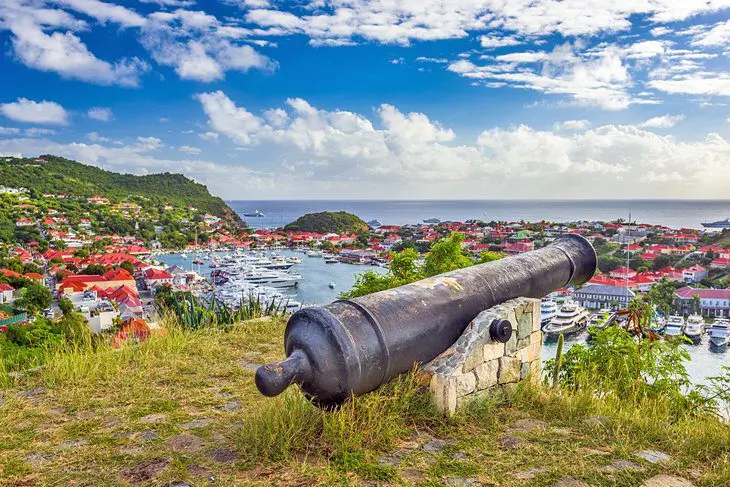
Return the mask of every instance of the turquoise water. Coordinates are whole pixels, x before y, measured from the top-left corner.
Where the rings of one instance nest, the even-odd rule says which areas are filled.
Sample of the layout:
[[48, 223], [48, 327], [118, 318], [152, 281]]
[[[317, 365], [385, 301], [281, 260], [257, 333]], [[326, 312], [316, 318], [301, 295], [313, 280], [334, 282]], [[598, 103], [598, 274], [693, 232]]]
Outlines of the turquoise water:
[[[281, 250], [276, 252], [285, 256], [299, 256], [302, 260], [302, 264], [293, 266], [291, 270], [304, 276], [296, 290], [297, 299], [306, 304], [326, 304], [335, 300], [340, 292], [348, 290], [354, 285], [356, 275], [369, 270], [381, 273], [387, 270], [383, 268], [339, 263], [335, 264], [325, 264], [323, 258], [310, 258], [303, 254], [287, 250]], [[692, 358], [687, 365], [688, 371], [694, 383], [704, 383], [707, 377], [719, 375], [723, 365], [730, 366], [730, 352], [716, 353], [710, 350], [705, 336], [699, 345], [685, 345], [689, 351]], [[193, 266], [190, 261], [194, 258], [190, 256], [190, 260], [184, 260], [176, 254], [157, 256], [157, 259], [169, 265], [176, 264], [186, 269], [192, 268], [204, 275], [209, 275], [211, 270], [207, 267], [207, 263], [200, 266]], [[543, 360], [547, 360], [555, 356], [556, 343], [546, 342], [543, 348]], [[585, 343], [585, 333], [574, 338], [566, 340], [566, 350], [577, 343]], [[328, 284], [335, 281], [335, 289], [329, 289]]]

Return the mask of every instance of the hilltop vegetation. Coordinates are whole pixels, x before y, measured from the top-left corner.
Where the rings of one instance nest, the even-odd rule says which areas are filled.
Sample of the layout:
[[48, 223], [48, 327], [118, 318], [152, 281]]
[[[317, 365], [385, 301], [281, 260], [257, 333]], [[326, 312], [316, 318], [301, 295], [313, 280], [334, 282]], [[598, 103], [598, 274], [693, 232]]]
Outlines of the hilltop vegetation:
[[36, 159], [26, 158], [0, 158], [0, 184], [9, 187], [22, 187], [39, 194], [48, 193], [58, 194], [63, 193], [73, 196], [89, 197], [95, 195], [101, 195], [111, 199], [122, 200], [130, 196], [142, 196], [153, 202], [165, 203], [181, 207], [193, 206], [202, 211], [221, 217], [234, 214], [222, 199], [211, 195], [206, 187], [180, 174], [163, 173], [140, 176], [112, 172], [53, 155], [44, 155]]
[[285, 226], [285, 230], [315, 232], [322, 233], [353, 234], [368, 230], [368, 224], [355, 215], [344, 211], [337, 212], [323, 212], [306, 214], [295, 221]]

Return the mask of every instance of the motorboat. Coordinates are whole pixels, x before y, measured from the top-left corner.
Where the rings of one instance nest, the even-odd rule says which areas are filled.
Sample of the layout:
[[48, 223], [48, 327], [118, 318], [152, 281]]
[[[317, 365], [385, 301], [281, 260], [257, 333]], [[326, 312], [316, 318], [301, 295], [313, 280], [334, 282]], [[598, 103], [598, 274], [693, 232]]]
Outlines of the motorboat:
[[557, 338], [558, 334], [568, 336], [582, 331], [586, 328], [590, 315], [589, 311], [575, 303], [565, 303], [560, 309], [555, 317], [543, 328], [543, 332], [546, 338]]
[[334, 264], [339, 262], [338, 258], [334, 255], [329, 254], [324, 256], [324, 262], [327, 264]]
[[667, 324], [667, 320], [662, 316], [658, 315], [654, 315], [651, 322], [649, 326], [649, 330], [655, 333], [659, 334], [663, 333], [665, 329]]
[[668, 317], [664, 331], [664, 336], [669, 337], [676, 337], [680, 336], [684, 333], [685, 323], [685, 319], [681, 316], [676, 315], [672, 315]]
[[704, 320], [701, 315], [693, 314], [687, 318], [685, 327], [684, 331], [684, 335], [691, 340], [694, 344], [700, 343], [702, 336], [704, 332]]
[[187, 254], [183, 253], [179, 255], [181, 256], [180, 257], [183, 259], [188, 259], [188, 258]]
[[328, 286], [330, 289], [334, 289], [336, 285], [334, 281], [331, 281], [328, 285]]
[[314, 250], [310, 250], [306, 252], [306, 255], [309, 257], [315, 257], [320, 258], [322, 257], [322, 253], [320, 251]]
[[294, 265], [300, 264], [302, 263], [302, 259], [298, 257], [294, 256], [286, 258], [286, 261]]
[[726, 218], [726, 219], [713, 222], [705, 222], [701, 223], [702, 226], [706, 228], [719, 228], [721, 229], [730, 228], [730, 218]]
[[541, 325], [545, 325], [549, 323], [552, 319], [556, 317], [560, 308], [558, 304], [554, 301], [549, 299], [545, 299], [541, 301]]
[[730, 344], [730, 320], [722, 319], [715, 320], [709, 330], [710, 338], [709, 337], [710, 349], [726, 350]]

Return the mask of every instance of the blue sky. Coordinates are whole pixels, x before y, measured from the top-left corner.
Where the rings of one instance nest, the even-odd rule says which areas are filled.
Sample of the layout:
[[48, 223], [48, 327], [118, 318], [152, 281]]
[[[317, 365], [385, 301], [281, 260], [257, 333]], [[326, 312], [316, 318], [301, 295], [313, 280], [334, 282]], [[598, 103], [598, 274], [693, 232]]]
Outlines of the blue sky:
[[727, 198], [730, 179], [730, 4], [725, 0], [600, 1], [596, 0], [400, 0], [300, 0], [293, 2], [266, 0], [132, 0], [114, 3], [95, 0], [4, 0], [0, 5], [0, 155], [54, 153], [113, 170], [134, 173], [181, 172], [208, 185], [211, 191], [228, 199], [307, 198]]

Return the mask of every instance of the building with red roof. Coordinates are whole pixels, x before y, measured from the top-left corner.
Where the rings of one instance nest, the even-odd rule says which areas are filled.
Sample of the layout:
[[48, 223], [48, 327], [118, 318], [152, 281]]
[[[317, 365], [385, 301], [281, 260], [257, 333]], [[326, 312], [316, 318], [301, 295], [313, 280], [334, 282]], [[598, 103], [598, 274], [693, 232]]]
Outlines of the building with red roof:
[[699, 297], [700, 312], [704, 315], [716, 317], [730, 317], [730, 289], [707, 289], [693, 288], [688, 286], [675, 290], [675, 304], [680, 311], [686, 314], [696, 312], [695, 306], [696, 306], [695, 296]]
[[631, 269], [625, 267], [621, 267], [614, 270], [609, 273], [610, 277], [616, 279], [630, 279], [634, 278], [637, 274], [637, 272]]
[[145, 270], [144, 275], [145, 280], [149, 288], [153, 288], [162, 285], [173, 285], [173, 276], [165, 270], [161, 270], [152, 268], [148, 268], [150, 269]]
[[33, 272], [29, 273], [23, 274], [25, 278], [41, 284], [44, 282], [44, 276], [41, 274]]
[[708, 272], [706, 268], [698, 264], [696, 264], [688, 268], [682, 269], [682, 277], [686, 282], [693, 283], [697, 283], [708, 276]]
[[15, 300], [14, 294], [15, 290], [13, 287], [8, 284], [4, 283], [0, 283], [0, 304], [12, 304]]

